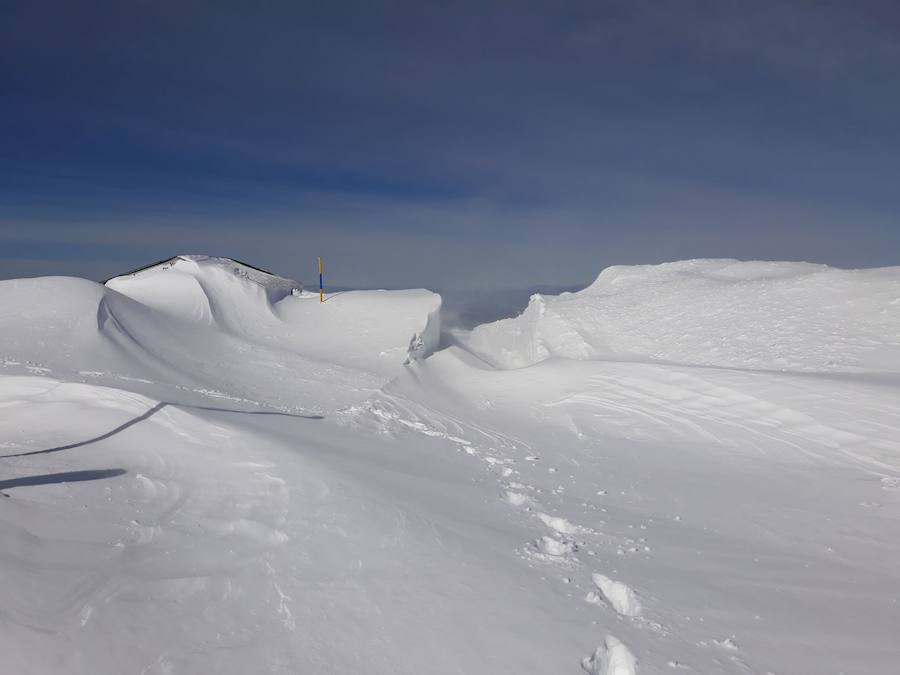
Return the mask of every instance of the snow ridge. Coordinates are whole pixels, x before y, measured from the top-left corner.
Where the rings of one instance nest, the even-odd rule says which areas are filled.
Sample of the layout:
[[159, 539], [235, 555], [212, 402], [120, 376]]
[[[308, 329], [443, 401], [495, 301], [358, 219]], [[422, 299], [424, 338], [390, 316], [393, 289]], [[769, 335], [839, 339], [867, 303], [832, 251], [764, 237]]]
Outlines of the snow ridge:
[[900, 268], [845, 270], [804, 263], [772, 262], [744, 262], [733, 260], [694, 260], [651, 266], [611, 267], [603, 271], [593, 284], [580, 292], [551, 297], [535, 295], [521, 316], [478, 327], [461, 340], [470, 350], [499, 368], [521, 368], [554, 357], [582, 360], [613, 359], [654, 360], [684, 364], [764, 370], [900, 372]]

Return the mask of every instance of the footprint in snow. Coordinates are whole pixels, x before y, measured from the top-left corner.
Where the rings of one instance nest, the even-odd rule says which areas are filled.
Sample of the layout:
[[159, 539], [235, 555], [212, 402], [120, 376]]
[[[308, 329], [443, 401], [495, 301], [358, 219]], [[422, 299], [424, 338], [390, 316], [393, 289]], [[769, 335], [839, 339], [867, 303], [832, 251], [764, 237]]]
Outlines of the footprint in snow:
[[728, 651], [732, 651], [735, 652], [740, 650], [733, 636], [726, 638], [721, 640], [713, 639], [713, 642], [716, 646]]
[[690, 667], [675, 660], [671, 660], [667, 662], [668, 667], [677, 670], [691, 670]]
[[551, 516], [545, 513], [536, 513], [537, 517], [549, 528], [561, 534], [571, 535], [576, 533], [578, 528], [565, 518]]
[[900, 489], [900, 477], [883, 477], [881, 481], [883, 489], [888, 490], [893, 490]]
[[563, 541], [547, 536], [543, 536], [535, 543], [539, 552], [547, 556], [556, 557], [562, 557], [575, 551], [574, 543]]
[[506, 502], [513, 506], [524, 506], [530, 501], [529, 497], [520, 493], [512, 491], [505, 491], [503, 495]]
[[599, 591], [599, 594], [595, 592], [589, 592], [585, 598], [587, 602], [600, 605], [607, 604], [620, 615], [630, 617], [636, 617], [640, 615], [641, 609], [641, 604], [632, 588], [626, 584], [612, 579], [602, 574], [594, 573], [592, 577], [592, 581]]
[[590, 675], [635, 675], [637, 671], [637, 661], [631, 652], [621, 641], [611, 635], [607, 635], [604, 644], [598, 647], [591, 656], [583, 658], [580, 666]]

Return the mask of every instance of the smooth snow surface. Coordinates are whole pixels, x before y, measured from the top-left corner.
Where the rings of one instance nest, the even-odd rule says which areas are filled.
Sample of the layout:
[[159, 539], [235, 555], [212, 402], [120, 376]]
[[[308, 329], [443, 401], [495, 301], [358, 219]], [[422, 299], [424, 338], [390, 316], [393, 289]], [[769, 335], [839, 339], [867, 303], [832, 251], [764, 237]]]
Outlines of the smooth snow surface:
[[169, 673], [582, 673], [622, 675], [641, 673], [892, 673], [900, 657], [900, 268], [851, 271], [804, 264], [700, 261], [607, 269], [587, 290], [534, 298], [522, 315], [457, 335], [458, 345], [432, 355], [438, 340], [440, 297], [424, 290], [333, 293], [325, 304], [293, 282], [224, 259], [184, 256], [101, 285], [69, 277], [0, 281], [0, 673]]

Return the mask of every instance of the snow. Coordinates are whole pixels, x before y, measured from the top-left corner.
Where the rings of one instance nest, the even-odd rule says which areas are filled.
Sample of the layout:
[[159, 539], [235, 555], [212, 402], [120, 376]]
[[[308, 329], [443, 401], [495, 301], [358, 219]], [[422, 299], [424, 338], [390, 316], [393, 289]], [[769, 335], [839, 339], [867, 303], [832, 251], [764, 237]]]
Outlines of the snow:
[[566, 534], [570, 535], [576, 533], [577, 528], [568, 521], [567, 519], [542, 513], [538, 513], [537, 516], [547, 527], [561, 534]]
[[574, 548], [573, 544], [565, 541], [558, 540], [549, 536], [542, 536], [536, 543], [537, 548], [544, 556], [558, 557], [565, 556], [573, 552]]
[[0, 339], [0, 354], [9, 360], [79, 380], [130, 388], [155, 396], [163, 386], [163, 398], [196, 402], [210, 396], [235, 403], [297, 411], [312, 410], [324, 412], [363, 398], [389, 380], [407, 358], [411, 337], [420, 333], [426, 355], [438, 342], [440, 297], [428, 291], [360, 291], [332, 294], [320, 305], [317, 293], [301, 292], [296, 282], [249, 272], [233, 261], [187, 255], [132, 275], [110, 279], [105, 287], [82, 279], [55, 277], [0, 282], [0, 318], [5, 330]]
[[526, 311], [516, 318], [479, 326], [463, 340], [470, 349], [498, 367], [519, 368], [555, 356], [581, 360], [620, 358], [760, 370], [855, 372], [898, 372], [900, 345], [895, 338], [900, 318], [900, 282], [894, 269], [844, 270], [802, 263], [742, 262], [731, 260], [694, 260], [653, 266], [606, 268], [592, 285], [582, 291], [554, 297], [533, 295]]
[[842, 270], [809, 264], [707, 260], [605, 269], [594, 284], [579, 293], [534, 297], [521, 316], [455, 333], [456, 345], [438, 351], [440, 297], [425, 290], [335, 292], [322, 304], [299, 284], [226, 259], [183, 256], [103, 284], [61, 277], [0, 282], [0, 612], [1, 671], [13, 673], [603, 673], [888, 673], [897, 669], [900, 594], [900, 269]]
[[582, 666], [589, 675], [634, 675], [636, 671], [636, 660], [624, 644], [612, 636], [607, 636], [604, 645], [597, 648], [592, 656], [583, 660]]
[[[603, 574], [596, 573], [592, 575], [592, 581], [599, 590], [604, 600], [620, 615], [631, 617], [639, 616], [641, 609], [640, 604], [633, 590], [625, 583], [613, 580]], [[587, 601], [598, 604], [599, 597], [592, 592], [587, 595]]]

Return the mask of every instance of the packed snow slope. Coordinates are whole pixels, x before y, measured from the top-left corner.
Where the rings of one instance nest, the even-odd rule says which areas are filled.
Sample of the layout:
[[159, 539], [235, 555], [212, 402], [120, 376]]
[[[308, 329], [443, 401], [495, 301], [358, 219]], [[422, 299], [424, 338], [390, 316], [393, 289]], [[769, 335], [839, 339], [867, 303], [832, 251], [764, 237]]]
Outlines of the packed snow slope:
[[608, 269], [584, 292], [534, 298], [522, 315], [456, 335], [458, 344], [435, 354], [440, 298], [426, 291], [334, 293], [323, 306], [296, 284], [225, 259], [183, 256], [106, 284], [57, 277], [0, 282], [0, 640], [3, 673], [583, 673], [625, 675], [640, 673], [891, 673], [900, 656], [900, 268], [850, 271], [803, 264], [713, 260]]
[[698, 260], [655, 266], [610, 268], [583, 292], [534, 298], [522, 315], [457, 335], [459, 344], [419, 363], [353, 412], [357, 422], [398, 435], [416, 434], [447, 439], [494, 474], [499, 494], [536, 532], [516, 552], [572, 595], [573, 616], [598, 622], [598, 647], [582, 664], [591, 673], [631, 673], [633, 657], [640, 672], [753, 673], [894, 673], [900, 660], [900, 368], [900, 269], [840, 270], [809, 264]]

